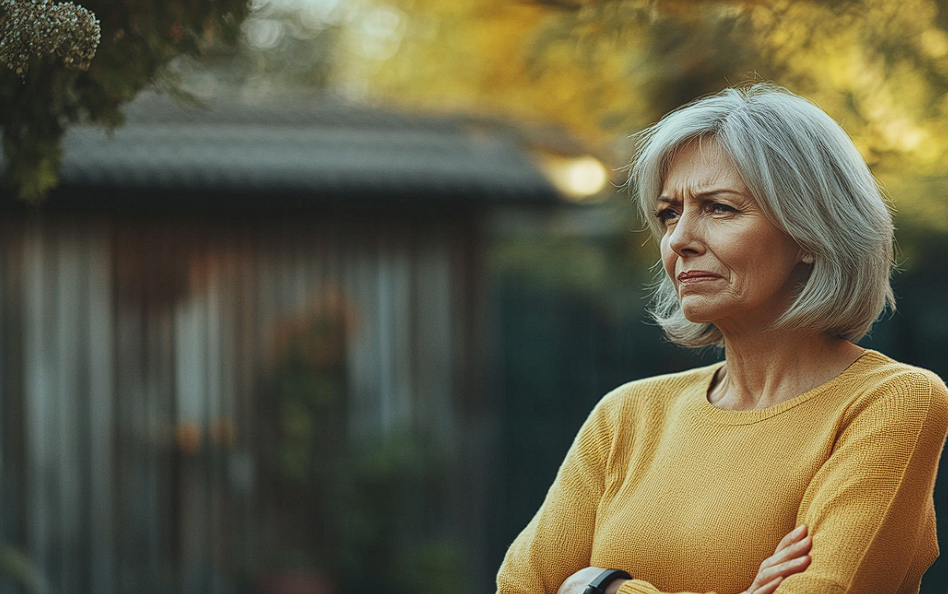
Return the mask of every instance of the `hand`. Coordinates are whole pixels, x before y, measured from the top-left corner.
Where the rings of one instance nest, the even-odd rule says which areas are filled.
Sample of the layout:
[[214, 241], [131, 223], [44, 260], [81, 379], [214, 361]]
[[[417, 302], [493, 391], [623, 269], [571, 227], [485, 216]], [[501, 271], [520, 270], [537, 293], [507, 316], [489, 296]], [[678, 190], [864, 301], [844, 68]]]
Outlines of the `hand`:
[[[811, 560], [809, 554], [812, 547], [812, 540], [805, 525], [801, 525], [786, 535], [777, 546], [774, 554], [761, 563], [758, 573], [750, 587], [740, 594], [772, 594], [785, 577], [801, 572], [809, 566]], [[557, 594], [582, 594], [585, 589], [604, 569], [595, 567], [587, 567], [576, 572], [566, 579], [557, 591]], [[612, 582], [606, 590], [606, 594], [614, 594], [625, 581], [620, 579]]]
[[812, 540], [805, 525], [801, 525], [786, 535], [777, 546], [774, 554], [763, 561], [760, 566], [758, 573], [750, 587], [741, 594], [772, 594], [783, 580], [788, 576], [804, 571], [809, 565], [811, 560], [809, 554], [812, 547]]
[[[582, 594], [588, 585], [605, 570], [603, 568], [591, 567], [587, 567], [576, 572], [566, 579], [557, 591], [557, 594]], [[606, 594], [615, 594], [621, 585], [626, 580], [618, 579], [610, 583], [606, 589]]]

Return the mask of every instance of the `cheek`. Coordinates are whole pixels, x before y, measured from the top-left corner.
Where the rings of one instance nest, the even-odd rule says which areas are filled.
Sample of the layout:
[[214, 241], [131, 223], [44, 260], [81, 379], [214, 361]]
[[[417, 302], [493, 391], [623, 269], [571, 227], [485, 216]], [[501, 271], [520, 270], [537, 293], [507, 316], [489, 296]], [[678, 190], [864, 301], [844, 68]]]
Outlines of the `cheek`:
[[670, 278], [674, 281], [676, 274], [675, 268], [677, 261], [677, 254], [668, 247], [668, 242], [667, 238], [663, 238], [660, 245], [660, 249], [661, 257], [664, 269], [669, 278]]

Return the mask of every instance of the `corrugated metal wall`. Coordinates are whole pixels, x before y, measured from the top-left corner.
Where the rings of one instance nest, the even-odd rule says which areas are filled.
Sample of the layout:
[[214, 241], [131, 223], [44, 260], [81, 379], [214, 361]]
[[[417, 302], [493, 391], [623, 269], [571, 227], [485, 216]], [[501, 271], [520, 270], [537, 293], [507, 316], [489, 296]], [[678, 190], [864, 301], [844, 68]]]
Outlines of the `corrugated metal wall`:
[[[278, 592], [281, 572], [305, 570], [342, 580], [372, 557], [379, 568], [386, 562], [430, 566], [452, 548], [476, 570], [483, 510], [476, 501], [483, 482], [470, 450], [475, 349], [471, 322], [476, 304], [475, 235], [471, 224], [455, 221], [364, 220], [308, 216], [206, 220], [171, 216], [147, 218], [86, 215], [9, 218], [3, 225], [0, 370], [2, 391], [0, 516], [5, 541], [21, 547], [56, 592]], [[319, 544], [336, 533], [363, 535], [336, 547]], [[412, 588], [410, 572], [389, 584], [393, 592]]]

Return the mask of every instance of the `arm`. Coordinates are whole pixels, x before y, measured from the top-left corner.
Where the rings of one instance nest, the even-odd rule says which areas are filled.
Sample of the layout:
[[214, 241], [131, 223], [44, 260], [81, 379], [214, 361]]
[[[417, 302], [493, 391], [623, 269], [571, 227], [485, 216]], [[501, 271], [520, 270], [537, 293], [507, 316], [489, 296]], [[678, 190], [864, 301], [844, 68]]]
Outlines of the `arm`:
[[[809, 553], [812, 543], [805, 526], [799, 526], [784, 537], [778, 545], [773, 555], [763, 561], [755, 578], [750, 587], [740, 594], [772, 594], [785, 578], [805, 570], [810, 562]], [[556, 594], [583, 594], [588, 584], [602, 572], [604, 568], [588, 567], [577, 572], [568, 578], [558, 590]], [[652, 585], [640, 580], [616, 580], [606, 588], [605, 594], [620, 594], [624, 592], [659, 593]]]
[[937, 378], [920, 372], [910, 372], [896, 376], [854, 403], [842, 419], [833, 453], [816, 475], [805, 493], [799, 512], [799, 522], [809, 525], [813, 536], [812, 564], [807, 571], [788, 578], [778, 591], [782, 594], [828, 592], [916, 592], [921, 576], [937, 556], [932, 495], [937, 466], [948, 423], [948, 390]]
[[568, 576], [589, 565], [598, 506], [606, 487], [608, 466], [612, 444], [612, 425], [604, 408], [601, 404], [592, 413], [583, 425], [569, 450], [543, 503], [531, 521], [509, 548], [497, 577], [498, 594], [554, 594]]

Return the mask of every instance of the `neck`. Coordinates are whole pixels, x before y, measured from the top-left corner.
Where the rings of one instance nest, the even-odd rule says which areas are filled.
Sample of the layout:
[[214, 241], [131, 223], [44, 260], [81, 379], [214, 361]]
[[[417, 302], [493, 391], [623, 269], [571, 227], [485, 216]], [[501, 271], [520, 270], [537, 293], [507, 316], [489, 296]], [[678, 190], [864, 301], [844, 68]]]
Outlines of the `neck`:
[[725, 338], [726, 362], [717, 375], [708, 395], [709, 402], [718, 407], [735, 410], [750, 410], [777, 405], [817, 387], [839, 375], [863, 353], [864, 349], [844, 340], [826, 335], [776, 331], [762, 333], [738, 340]]

